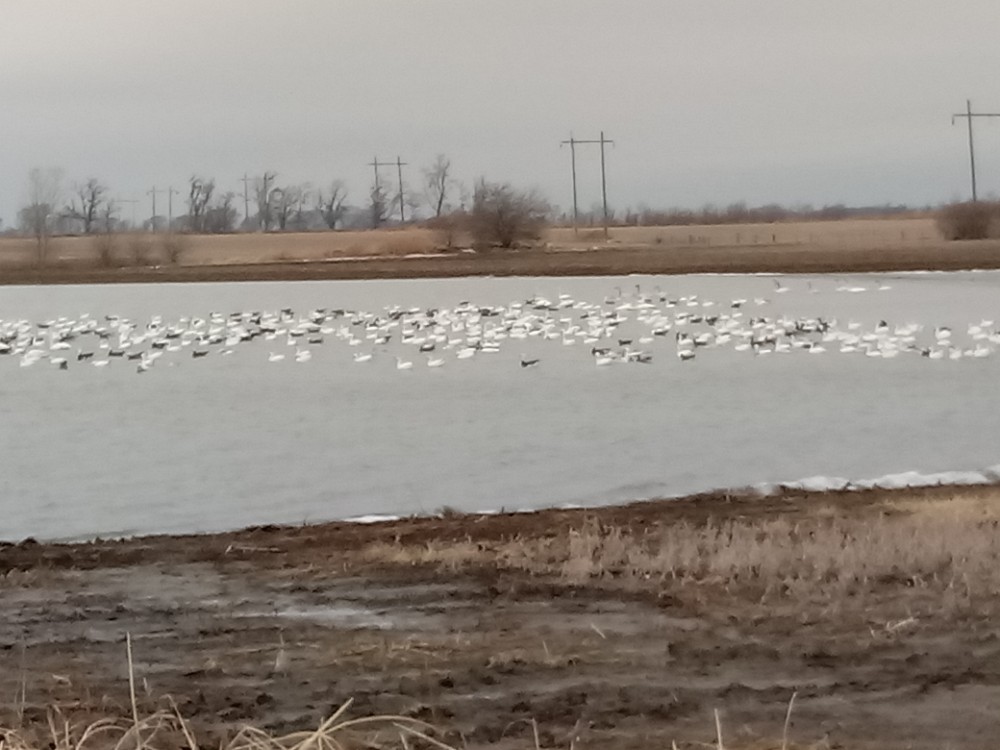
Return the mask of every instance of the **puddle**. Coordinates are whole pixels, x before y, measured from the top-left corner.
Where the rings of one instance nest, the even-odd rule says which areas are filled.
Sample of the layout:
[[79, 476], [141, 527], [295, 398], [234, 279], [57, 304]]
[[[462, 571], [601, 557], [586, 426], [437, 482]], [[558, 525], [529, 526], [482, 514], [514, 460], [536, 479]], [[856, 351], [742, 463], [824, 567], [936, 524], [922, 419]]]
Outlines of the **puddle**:
[[294, 620], [304, 620], [342, 628], [362, 628], [393, 629], [404, 625], [399, 617], [394, 617], [388, 613], [350, 605], [307, 605], [282, 607], [269, 611], [262, 610], [238, 613], [239, 617], [261, 618], [272, 617]]

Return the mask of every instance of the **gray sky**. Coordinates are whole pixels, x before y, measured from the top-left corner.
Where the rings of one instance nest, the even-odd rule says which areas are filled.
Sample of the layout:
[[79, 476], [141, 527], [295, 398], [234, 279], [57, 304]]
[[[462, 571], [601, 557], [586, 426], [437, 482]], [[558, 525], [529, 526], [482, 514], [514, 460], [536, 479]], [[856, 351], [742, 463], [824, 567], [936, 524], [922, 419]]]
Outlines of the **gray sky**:
[[[26, 175], [33, 166], [61, 166], [69, 182], [99, 176], [121, 197], [143, 197], [139, 216], [150, 212], [146, 192], [152, 185], [182, 188], [193, 172], [215, 178], [220, 188], [241, 191], [240, 176], [274, 169], [280, 183], [347, 181], [352, 202], [362, 203], [371, 180], [370, 159], [404, 157], [411, 187], [438, 152], [450, 155], [458, 177], [469, 183], [479, 176], [537, 187], [562, 208], [570, 207], [569, 153], [558, 142], [570, 136], [594, 138], [602, 128], [617, 144], [608, 153], [609, 199], [613, 206], [697, 207], [705, 203], [935, 203], [969, 195], [967, 131], [949, 120], [971, 98], [977, 110], [1000, 112], [1000, 4], [995, 0], [621, 0], [90, 0], [4, 0], [0, 13], [0, 217], [9, 227], [25, 194]], [[1000, 193], [1000, 122], [998, 117], [977, 124], [977, 157], [981, 194]], [[600, 199], [598, 150], [579, 151], [580, 203], [585, 208]]]

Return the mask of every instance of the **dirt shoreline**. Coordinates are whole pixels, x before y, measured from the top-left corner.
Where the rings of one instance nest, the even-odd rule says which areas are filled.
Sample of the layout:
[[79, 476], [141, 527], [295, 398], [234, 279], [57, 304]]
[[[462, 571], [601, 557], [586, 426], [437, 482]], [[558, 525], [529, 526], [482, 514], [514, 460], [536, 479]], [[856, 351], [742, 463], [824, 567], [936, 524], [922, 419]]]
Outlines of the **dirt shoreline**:
[[[729, 748], [779, 740], [789, 700], [797, 694], [790, 746], [889, 748], [990, 747], [1000, 731], [1000, 602], [988, 595], [951, 610], [931, 591], [891, 575], [862, 597], [833, 602], [811, 591], [768, 597], [749, 584], [630, 578], [615, 571], [583, 581], [531, 574], [503, 565], [504, 544], [546, 545], [587, 528], [625, 530], [639, 539], [669, 526], [710, 530], [735, 520], [808, 524], [820, 519], [879, 519], [903, 517], [905, 503], [940, 503], [970, 497], [979, 502], [1000, 502], [1000, 488], [931, 487], [911, 490], [810, 493], [792, 490], [767, 498], [719, 494], [600, 508], [482, 516], [453, 514], [370, 524], [334, 523], [300, 527], [268, 526], [212, 535], [163, 536], [74, 544], [39, 544], [31, 540], [0, 546], [0, 696], [26, 695], [22, 705], [3, 700], [0, 719], [10, 727], [18, 710], [26, 726], [44, 733], [51, 706], [77, 719], [130, 713], [123, 637], [132, 634], [141, 711], [152, 711], [169, 694], [203, 737], [225, 737], [247, 723], [275, 733], [310, 728], [350, 697], [354, 714], [399, 713], [432, 722], [455, 747], [533, 747], [530, 720], [538, 722], [541, 747], [636, 748], [715, 745], [714, 711], [718, 708]], [[447, 555], [459, 546], [477, 561]]]
[[871, 247], [831, 248], [807, 245], [722, 246], [666, 248], [643, 246], [615, 246], [590, 249], [568, 248], [534, 248], [512, 251], [497, 250], [483, 253], [451, 252], [413, 257], [392, 255], [326, 260], [102, 268], [90, 263], [64, 262], [44, 268], [8, 265], [0, 267], [0, 285], [268, 281], [433, 278], [473, 276], [572, 276], [640, 274], [661, 275], [708, 273], [858, 273], [927, 270], [947, 271], [1000, 268], [1000, 241], [983, 241]]

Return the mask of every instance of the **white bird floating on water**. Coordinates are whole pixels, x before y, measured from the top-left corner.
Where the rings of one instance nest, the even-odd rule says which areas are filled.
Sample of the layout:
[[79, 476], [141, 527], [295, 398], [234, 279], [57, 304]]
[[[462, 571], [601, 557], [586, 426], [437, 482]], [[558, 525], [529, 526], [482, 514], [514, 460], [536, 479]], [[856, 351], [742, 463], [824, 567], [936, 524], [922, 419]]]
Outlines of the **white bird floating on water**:
[[[53, 370], [74, 370], [79, 363], [115, 370], [119, 360], [134, 362], [135, 372], [146, 372], [159, 357], [176, 366], [176, 352], [191, 351], [188, 362], [201, 361], [211, 354], [237, 356], [261, 341], [283, 342], [294, 349], [288, 354], [271, 350], [267, 362], [280, 362], [287, 358], [315, 367], [339, 360], [326, 352], [339, 347], [366, 347], [352, 354], [353, 363], [378, 362], [377, 352], [395, 357], [397, 370], [413, 369], [413, 360], [419, 355], [430, 369], [444, 367], [450, 359], [471, 361], [462, 367], [502, 366], [528, 370], [545, 357], [544, 348], [559, 346], [558, 361], [592, 360], [595, 366], [642, 364], [670, 368], [669, 360], [658, 355], [671, 349], [681, 362], [716, 356], [796, 355], [861, 356], [877, 361], [917, 356], [930, 360], [956, 361], [989, 358], [1000, 344], [1000, 332], [991, 318], [958, 326], [956, 321], [936, 326], [886, 319], [865, 325], [855, 320], [773, 314], [769, 309], [747, 310], [748, 299], [761, 309], [773, 304], [769, 300], [747, 294], [728, 300], [710, 300], [694, 294], [671, 294], [658, 287], [652, 294], [637, 285], [632, 293], [621, 290], [591, 303], [562, 292], [556, 297], [536, 296], [502, 305], [464, 302], [451, 308], [388, 307], [375, 311], [320, 308], [297, 314], [294, 310], [219, 312], [170, 320], [156, 315], [144, 323], [116, 315], [57, 319], [34, 322], [22, 319], [0, 320], [0, 367], [6, 355], [26, 369], [46, 359]], [[890, 289], [886, 283], [861, 286], [842, 284], [835, 291], [855, 293]], [[517, 359], [502, 354], [512, 340], [534, 348]], [[787, 280], [771, 278], [776, 293], [792, 298]], [[820, 291], [808, 280], [799, 298], [813, 300]]]

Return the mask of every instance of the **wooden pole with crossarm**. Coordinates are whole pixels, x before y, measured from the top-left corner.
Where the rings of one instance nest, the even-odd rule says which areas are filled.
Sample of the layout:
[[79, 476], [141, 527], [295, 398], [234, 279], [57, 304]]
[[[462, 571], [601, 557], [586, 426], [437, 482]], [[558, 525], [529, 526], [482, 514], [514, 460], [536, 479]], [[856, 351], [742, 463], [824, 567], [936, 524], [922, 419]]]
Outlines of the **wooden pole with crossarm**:
[[967, 100], [967, 109], [965, 113], [954, 114], [952, 117], [952, 124], [955, 123], [956, 118], [966, 118], [968, 126], [968, 133], [972, 196], [972, 202], [978, 202], [977, 189], [975, 159], [974, 143], [973, 136], [973, 118], [978, 117], [993, 118], [1000, 117], [1000, 113], [973, 113], [971, 106], [971, 100]]
[[614, 141], [606, 139], [602, 130], [599, 139], [587, 140], [576, 139], [572, 137], [567, 141], [561, 141], [561, 145], [570, 144], [573, 193], [573, 219], [574, 233], [577, 233], [578, 219], [576, 166], [575, 147], [579, 144], [600, 144], [602, 196], [603, 206], [603, 224], [605, 239], [609, 237], [608, 222], [608, 213], [606, 179], [605, 162], [605, 144], [613, 144]]

